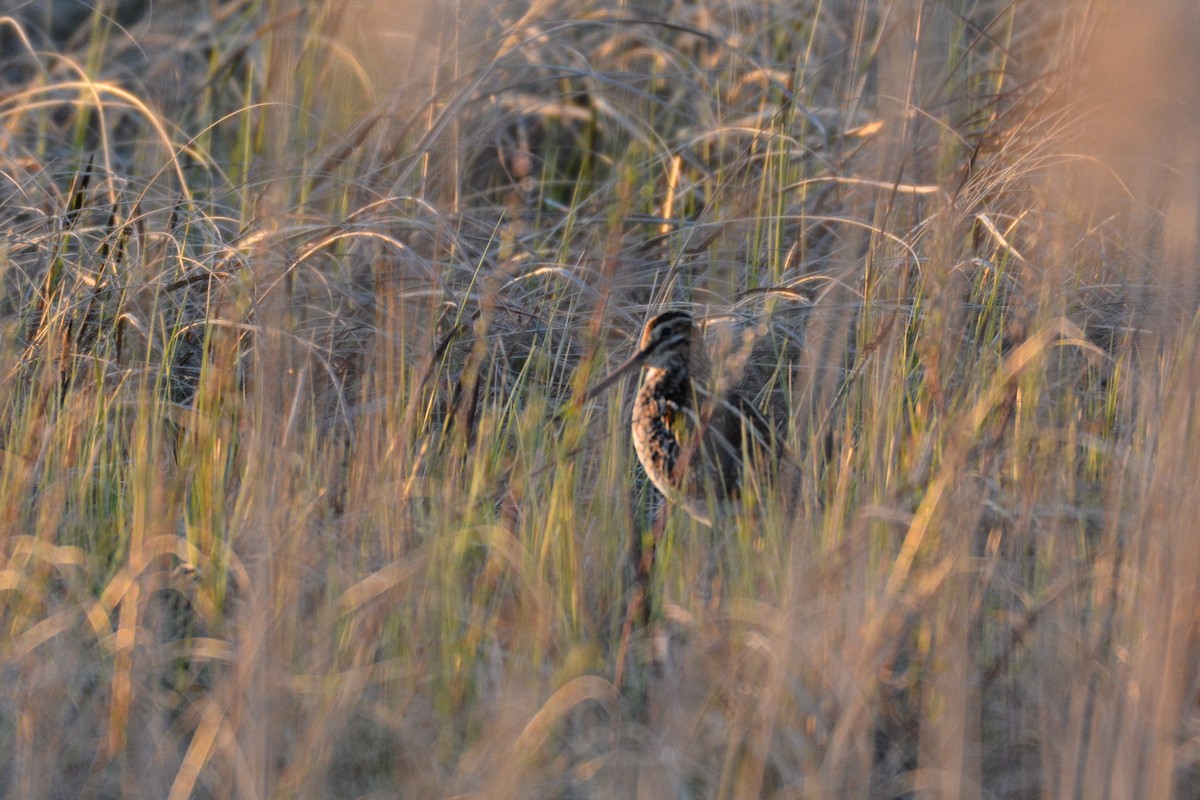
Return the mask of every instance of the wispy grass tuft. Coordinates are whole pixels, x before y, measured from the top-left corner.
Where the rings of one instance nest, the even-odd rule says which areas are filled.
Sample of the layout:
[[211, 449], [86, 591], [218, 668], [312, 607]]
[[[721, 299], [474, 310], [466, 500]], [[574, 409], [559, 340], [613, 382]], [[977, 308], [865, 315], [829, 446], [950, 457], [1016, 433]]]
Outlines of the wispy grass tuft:
[[[1200, 569], [1190, 529], [1198, 447], [1197, 375], [1195, 11], [1090, 3], [591, 4], [185, 3], [107, 3], [81, 16], [47, 0], [0, 17], [0, 676], [0, 786], [9, 797], [1004, 797], [1190, 798], [1198, 785], [1195, 612]], [[628, 437], [632, 380], [585, 404], [586, 389], [633, 348], [641, 323], [665, 306], [757, 331], [761, 345], [738, 366], [757, 375], [802, 478], [793, 493], [749, 492], [737, 522], [714, 532], [660, 501], [639, 472]], [[636, 613], [638, 591], [651, 597], [647, 624]], [[651, 546], [656, 556], [648, 577], [635, 562]]]

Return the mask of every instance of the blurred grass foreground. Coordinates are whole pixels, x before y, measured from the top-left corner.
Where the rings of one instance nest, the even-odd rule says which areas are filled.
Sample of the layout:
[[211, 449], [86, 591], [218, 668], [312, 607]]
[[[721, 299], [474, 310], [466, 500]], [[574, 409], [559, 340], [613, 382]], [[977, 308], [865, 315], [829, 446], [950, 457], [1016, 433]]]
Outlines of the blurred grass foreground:
[[[1200, 9], [1185, 0], [968, 0], [345, 2], [286, 0], [9, 0], [0, 24], [0, 790], [9, 798], [1159, 798], [1200, 798], [1200, 269]], [[769, 497], [719, 532], [657, 503], [634, 460], [628, 432], [630, 381], [586, 404], [581, 395], [634, 347], [640, 324], [667, 306], [712, 319], [766, 320], [780, 346], [764, 372], [787, 403], [782, 428], [803, 474], [802, 500], [786, 509]], [[650, 623], [630, 624], [631, 556], [658, 536]], [[708, 601], [696, 585], [711, 548], [721, 551], [720, 596]]]

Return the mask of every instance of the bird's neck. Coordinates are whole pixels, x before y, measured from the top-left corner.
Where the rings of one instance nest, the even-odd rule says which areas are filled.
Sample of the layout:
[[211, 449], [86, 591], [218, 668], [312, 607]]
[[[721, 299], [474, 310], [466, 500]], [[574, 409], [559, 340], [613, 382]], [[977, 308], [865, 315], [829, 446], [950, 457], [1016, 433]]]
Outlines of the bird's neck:
[[641, 387], [640, 392], [669, 402], [680, 408], [691, 407], [694, 393], [687, 367], [677, 365], [669, 368], [651, 366], [646, 368]]

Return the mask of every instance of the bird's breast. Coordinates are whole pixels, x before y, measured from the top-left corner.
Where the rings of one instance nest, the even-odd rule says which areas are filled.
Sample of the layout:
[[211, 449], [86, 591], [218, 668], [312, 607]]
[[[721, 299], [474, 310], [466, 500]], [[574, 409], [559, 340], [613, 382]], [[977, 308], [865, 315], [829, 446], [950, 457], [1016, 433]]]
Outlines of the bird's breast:
[[685, 424], [686, 415], [680, 403], [663, 392], [652, 382], [645, 382], [635, 402], [632, 417], [632, 436], [637, 456], [650, 480], [665, 496], [673, 497], [681, 479], [679, 464], [681, 449], [679, 429]]

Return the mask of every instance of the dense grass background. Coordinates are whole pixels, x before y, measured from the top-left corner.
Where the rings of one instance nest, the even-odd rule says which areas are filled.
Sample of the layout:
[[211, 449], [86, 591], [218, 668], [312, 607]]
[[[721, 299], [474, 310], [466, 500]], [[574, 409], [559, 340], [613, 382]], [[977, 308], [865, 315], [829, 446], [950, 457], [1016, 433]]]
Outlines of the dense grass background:
[[[1196, 513], [1200, 442], [1197, 238], [1200, 209], [1200, 15], [1187, 3], [865, 0], [796, 3], [342, 2], [109, 3], [91, 16], [38, 0], [0, 20], [0, 368], [0, 786], [9, 797], [1186, 798], [1200, 796]], [[727, 567], [719, 605], [704, 603], [695, 588], [711, 535], [678, 510], [669, 514], [654, 571], [655, 621], [621, 648], [631, 584], [629, 549], [650, 530], [654, 509], [627, 438], [629, 384], [583, 406], [577, 398], [633, 346], [641, 322], [664, 305], [765, 323], [780, 345], [769, 371], [788, 402], [787, 437], [806, 477], [798, 509], [766, 501], [720, 535]]]

